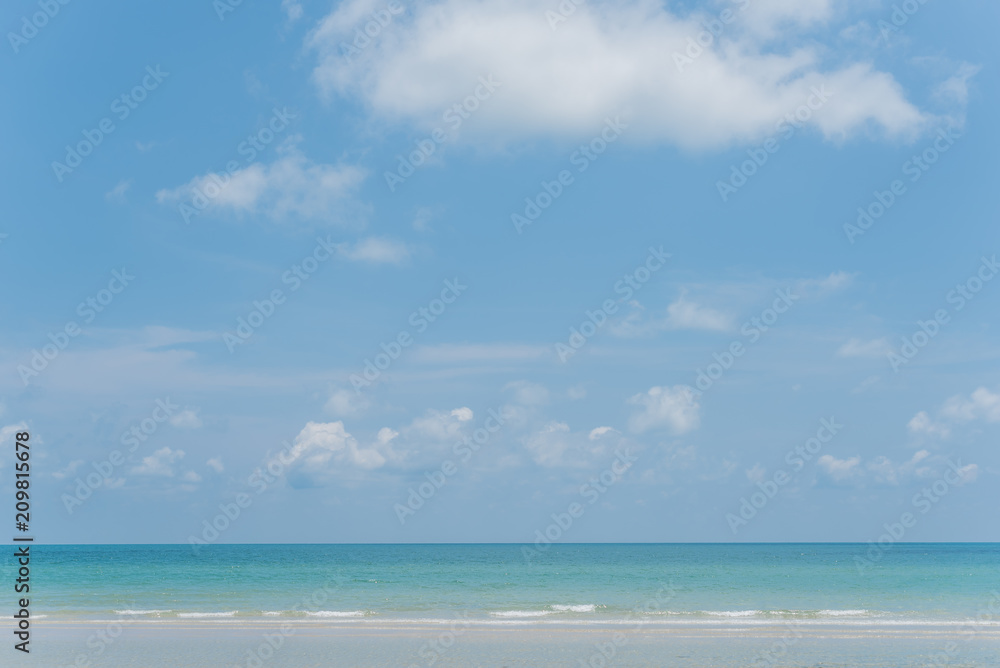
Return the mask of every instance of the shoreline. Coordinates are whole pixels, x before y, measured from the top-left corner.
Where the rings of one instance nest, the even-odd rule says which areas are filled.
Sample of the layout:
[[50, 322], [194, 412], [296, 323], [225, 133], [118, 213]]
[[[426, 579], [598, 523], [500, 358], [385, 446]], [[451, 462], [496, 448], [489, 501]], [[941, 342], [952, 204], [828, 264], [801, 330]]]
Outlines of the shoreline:
[[292, 627], [297, 634], [300, 630], [360, 633], [435, 633], [458, 629], [464, 634], [481, 633], [605, 633], [683, 635], [698, 637], [764, 636], [795, 629], [799, 634], [831, 637], [835, 635], [904, 636], [925, 637], [931, 635], [953, 635], [1000, 638], [1000, 625], [965, 622], [877, 624], [862, 622], [849, 624], [831, 623], [804, 623], [797, 621], [754, 623], [706, 623], [702, 624], [652, 623], [641, 624], [598, 621], [585, 623], [549, 622], [516, 622], [478, 623], [459, 619], [421, 620], [410, 622], [395, 620], [374, 620], [363, 623], [338, 620], [268, 620], [257, 618], [246, 618], [233, 620], [201, 619], [135, 620], [126, 618], [79, 620], [53, 619], [47, 618], [32, 622], [39, 629], [81, 629], [100, 628], [116, 624], [122, 627], [171, 630], [252, 630], [273, 631], [285, 626]]

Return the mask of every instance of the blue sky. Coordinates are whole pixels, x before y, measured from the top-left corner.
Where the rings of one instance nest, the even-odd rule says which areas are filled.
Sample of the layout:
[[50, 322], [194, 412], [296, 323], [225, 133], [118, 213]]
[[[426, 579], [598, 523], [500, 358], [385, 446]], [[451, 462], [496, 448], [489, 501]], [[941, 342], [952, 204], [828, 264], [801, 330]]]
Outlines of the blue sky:
[[[0, 67], [4, 203], [0, 264], [5, 283], [0, 361], [0, 439], [27, 425], [33, 439], [35, 532], [45, 542], [336, 542], [533, 541], [576, 501], [585, 511], [558, 535], [561, 541], [874, 541], [907, 510], [918, 518], [905, 540], [994, 540], [1000, 406], [996, 328], [1000, 292], [995, 174], [997, 82], [994, 4], [851, 0], [679, 2], [278, 2], [60, 5], [16, 0], [0, 12], [7, 43]], [[4, 493], [11, 493], [12, 458], [0, 464]]]

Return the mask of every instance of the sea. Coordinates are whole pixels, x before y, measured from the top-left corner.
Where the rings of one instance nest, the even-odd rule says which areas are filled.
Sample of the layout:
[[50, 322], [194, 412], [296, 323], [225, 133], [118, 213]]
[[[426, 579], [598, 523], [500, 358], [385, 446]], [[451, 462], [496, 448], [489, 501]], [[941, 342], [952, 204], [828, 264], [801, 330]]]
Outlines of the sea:
[[[838, 666], [1000, 666], [1000, 544], [604, 544], [206, 545], [33, 545], [30, 602], [36, 652], [49, 652], [50, 665], [216, 665], [527, 666], [531, 665]], [[16, 565], [10, 548], [0, 575], [12, 606]], [[256, 653], [255, 639], [271, 633], [271, 651]], [[118, 631], [114, 639], [93, 641], [95, 630]], [[500, 638], [521, 638], [514, 650]]]

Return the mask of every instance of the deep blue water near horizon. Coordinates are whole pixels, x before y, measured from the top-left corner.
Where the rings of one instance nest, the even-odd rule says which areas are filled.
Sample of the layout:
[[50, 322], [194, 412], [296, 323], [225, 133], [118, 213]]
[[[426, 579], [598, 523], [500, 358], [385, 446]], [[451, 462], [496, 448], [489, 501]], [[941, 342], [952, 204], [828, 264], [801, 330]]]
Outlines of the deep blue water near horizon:
[[[869, 544], [555, 544], [527, 559], [517, 544], [217, 545], [202, 547], [196, 555], [189, 545], [36, 545], [32, 547], [32, 613], [54, 619], [108, 619], [123, 616], [147, 620], [324, 619], [348, 623], [467, 618], [483, 624], [554, 622], [580, 624], [642, 619], [655, 624], [766, 623], [792, 619], [805, 623], [882, 624], [959, 622], [977, 615], [1000, 598], [1000, 543], [902, 543], [889, 547], [876, 562], [866, 561]], [[2, 580], [13, 581], [15, 565], [9, 549], [2, 563]]]

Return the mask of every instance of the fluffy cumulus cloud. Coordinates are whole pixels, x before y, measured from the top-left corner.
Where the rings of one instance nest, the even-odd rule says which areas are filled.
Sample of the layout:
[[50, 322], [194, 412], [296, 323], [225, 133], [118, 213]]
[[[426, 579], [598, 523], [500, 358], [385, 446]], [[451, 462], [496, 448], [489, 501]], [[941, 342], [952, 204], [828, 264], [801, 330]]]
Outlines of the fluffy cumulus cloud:
[[841, 458], [828, 454], [822, 456], [816, 461], [821, 478], [835, 485], [859, 487], [880, 486], [897, 486], [909, 483], [941, 478], [953, 471], [958, 477], [960, 484], [973, 482], [979, 473], [977, 464], [962, 465], [959, 460], [939, 455], [934, 455], [926, 449], [920, 449], [908, 459], [897, 464], [888, 457], [880, 455], [865, 462], [860, 456]]
[[985, 387], [979, 387], [969, 395], [957, 395], [948, 399], [937, 412], [939, 417], [933, 418], [925, 411], [918, 412], [907, 424], [908, 430], [917, 435], [948, 438], [954, 429], [976, 422], [995, 423], [1000, 421], [1000, 394], [993, 392]]
[[341, 388], [333, 389], [324, 409], [336, 417], [347, 417], [355, 415], [367, 409], [370, 405], [370, 401], [363, 395], [354, 391]]
[[655, 429], [665, 428], [676, 434], [681, 434], [697, 428], [700, 423], [700, 406], [695, 395], [687, 388], [682, 386], [666, 387], [654, 386], [645, 393], [637, 394], [629, 399], [629, 403], [639, 408], [629, 418], [629, 428], [634, 432], [640, 433]]
[[908, 422], [907, 427], [911, 433], [938, 436], [946, 439], [950, 434], [950, 429], [946, 424], [935, 421], [924, 411], [920, 411]]
[[833, 480], [839, 482], [856, 477], [861, 473], [861, 458], [857, 456], [844, 459], [840, 459], [828, 454], [820, 457], [817, 461], [817, 465]]
[[143, 458], [140, 464], [130, 469], [133, 475], [159, 476], [164, 477], [171, 477], [175, 476], [174, 465], [184, 458], [185, 454], [183, 450], [173, 450], [167, 446], [154, 452], [153, 454]]
[[618, 434], [610, 427], [598, 427], [588, 431], [573, 432], [566, 423], [553, 421], [532, 432], [523, 438], [524, 447], [533, 462], [541, 467], [578, 468], [592, 468], [608, 457], [622, 441]]
[[174, 427], [186, 429], [196, 429], [202, 427], [202, 422], [195, 409], [185, 409], [170, 419], [170, 422]]
[[[342, 420], [328, 423], [308, 422], [296, 437], [290, 448], [276, 457], [283, 467], [287, 467], [289, 480], [294, 487], [308, 487], [321, 485], [338, 477], [352, 475], [355, 471], [376, 469], [383, 466], [388, 458], [376, 446], [363, 446], [346, 430]], [[384, 442], [379, 444], [384, 450], [389, 444]]]
[[[728, 5], [735, 14], [708, 46], [692, 47], [721, 9], [684, 14], [653, 0], [615, 0], [581, 3], [567, 17], [531, 0], [431, 0], [406, 4], [406, 12], [394, 15], [373, 37], [347, 55], [344, 50], [383, 4], [370, 0], [346, 0], [327, 16], [307, 40], [319, 59], [313, 77], [323, 94], [358, 97], [381, 119], [445, 128], [444, 112], [479, 92], [484, 99], [462, 124], [462, 131], [499, 141], [546, 136], [585, 138], [597, 133], [607, 118], [623, 117], [627, 140], [670, 143], [690, 148], [708, 148], [756, 140], [774, 132], [778, 121], [808, 102], [815, 107], [807, 121], [829, 139], [873, 128], [888, 136], [910, 136], [924, 128], [931, 119], [907, 99], [897, 79], [866, 61], [840, 57], [835, 65], [824, 62], [825, 49], [815, 29], [836, 14], [833, 0], [742, 0]], [[480, 79], [493, 81], [487, 96]]]
[[313, 162], [298, 149], [296, 136], [277, 149], [278, 157], [269, 164], [257, 162], [229, 174], [208, 173], [194, 178], [182, 186], [158, 191], [155, 198], [162, 204], [186, 204], [196, 210], [241, 215], [261, 215], [276, 221], [301, 220], [328, 222], [339, 222], [346, 212], [358, 207], [352, 198], [365, 178], [365, 171], [353, 165], [335, 165]]
[[636, 301], [631, 302], [633, 310], [619, 322], [612, 326], [613, 333], [623, 337], [646, 336], [665, 331], [685, 330], [726, 331], [732, 327], [732, 318], [727, 314], [681, 295], [673, 302], [668, 305], [665, 313], [647, 315], [643, 306]]
[[995, 393], [984, 387], [979, 387], [969, 397], [957, 396], [951, 398], [947, 401], [942, 409], [942, 415], [959, 422], [969, 422], [975, 420], [982, 420], [988, 422], [1000, 422], [1000, 394]]
[[322, 485], [338, 479], [356, 478], [358, 473], [386, 469], [398, 471], [441, 463], [441, 459], [450, 455], [454, 446], [466, 440], [472, 428], [474, 412], [466, 406], [447, 411], [429, 410], [397, 430], [390, 427], [381, 427], [366, 446], [350, 433], [341, 420], [327, 423], [308, 422], [288, 449], [273, 458], [289, 471], [289, 479], [293, 486], [306, 487]]

